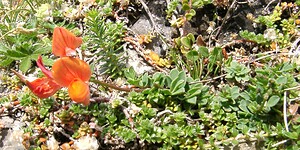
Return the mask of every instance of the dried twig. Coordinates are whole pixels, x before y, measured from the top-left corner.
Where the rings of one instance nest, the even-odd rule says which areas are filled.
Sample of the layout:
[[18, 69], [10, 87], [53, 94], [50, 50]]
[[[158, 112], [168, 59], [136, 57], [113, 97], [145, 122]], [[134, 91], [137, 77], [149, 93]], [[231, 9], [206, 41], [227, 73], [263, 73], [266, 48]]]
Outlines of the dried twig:
[[146, 13], [150, 20], [150, 22], [152, 25], [152, 26], [154, 33], [156, 33], [164, 43], [165, 44], [168, 46], [168, 44], [165, 39], [165, 38], [160, 31], [160, 30], [157, 29], [157, 26], [148, 7], [144, 1], [143, 0], [139, 0], [143, 7]]
[[272, 145], [271, 147], [273, 148], [278, 146], [287, 142], [289, 140], [285, 140], [281, 141]]
[[124, 38], [125, 41], [131, 43], [134, 48], [138, 53], [138, 54], [144, 58], [144, 60], [146, 60], [150, 65], [161, 72], [167, 73], [167, 71], [166, 71], [155, 64], [148, 61], [147, 60], [149, 59], [145, 56], [144, 52], [145, 54], [145, 50], [141, 47], [139, 43], [134, 41], [132, 38], [128, 37]]
[[[238, 134], [240, 135], [235, 136], [237, 137], [229, 138], [225, 140], [214, 142], [214, 145], [220, 145], [226, 142], [230, 142], [234, 140], [238, 140], [240, 144], [241, 143], [245, 143], [249, 141], [252, 142], [253, 142], [258, 140], [257, 136], [253, 135], [242, 135]], [[262, 137], [272, 137], [277, 136], [276, 132], [275, 134], [264, 134], [260, 136]], [[212, 145], [210, 144], [206, 144], [203, 146], [207, 149], [213, 148], [212, 147]]]
[[200, 83], [211, 82], [217, 79], [225, 77], [227, 74], [222, 74], [222, 75], [214, 77], [210, 79], [204, 80], [193, 82], [189, 83], [191, 84]]
[[227, 21], [229, 17], [230, 13], [231, 15], [231, 10], [236, 7], [234, 7], [236, 4], [236, 0], [234, 0], [228, 9], [228, 10], [224, 18], [222, 23], [217, 32], [215, 38], [216, 36], [216, 40], [217, 39], [221, 31], [221, 30]]
[[283, 114], [284, 119], [283, 117], [285, 126], [287, 132], [289, 132], [288, 126], [287, 115], [287, 91], [284, 92], [284, 97], [283, 110], [284, 116]]
[[120, 87], [113, 84], [108, 83], [95, 79], [91, 79], [90, 81], [100, 85], [103, 86], [111, 88], [116, 90], [128, 92], [134, 91], [139, 92], [143, 91], [143, 89], [136, 88], [132, 86], [124, 87]]

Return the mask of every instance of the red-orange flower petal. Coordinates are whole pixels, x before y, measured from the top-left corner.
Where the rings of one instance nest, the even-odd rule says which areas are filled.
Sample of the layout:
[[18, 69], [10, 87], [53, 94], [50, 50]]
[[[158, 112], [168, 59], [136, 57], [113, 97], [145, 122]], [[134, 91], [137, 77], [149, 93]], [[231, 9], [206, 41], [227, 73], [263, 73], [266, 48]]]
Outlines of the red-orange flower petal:
[[90, 101], [90, 93], [88, 84], [84, 82], [78, 78], [75, 78], [70, 84], [68, 87], [68, 91], [70, 98], [74, 101], [78, 103], [81, 103], [86, 106], [89, 105]]
[[53, 34], [52, 51], [54, 55], [62, 57], [65, 56], [70, 56], [76, 54], [76, 50], [74, 50], [82, 44], [82, 39], [79, 37], [77, 37], [72, 33], [66, 29], [62, 27], [56, 27], [54, 30]]
[[53, 78], [52, 73], [50, 70], [46, 69], [42, 61], [42, 57], [40, 56], [39, 56], [37, 61], [37, 65], [41, 70], [44, 74], [46, 77], [47, 75], [47, 77], [52, 79]]
[[91, 75], [91, 71], [89, 65], [85, 62], [84, 61], [77, 58], [69, 57], [62, 57], [55, 61], [52, 68], [52, 74], [55, 81], [60, 85], [66, 87], [68, 87], [71, 82], [76, 78], [78, 78], [84, 82], [88, 81], [90, 79]]
[[47, 98], [51, 96], [57, 92], [57, 91], [62, 87], [58, 85], [54, 80], [47, 77], [42, 77], [44, 78], [39, 78], [31, 82], [27, 81], [25, 82], [26, 84], [33, 93], [40, 98]]

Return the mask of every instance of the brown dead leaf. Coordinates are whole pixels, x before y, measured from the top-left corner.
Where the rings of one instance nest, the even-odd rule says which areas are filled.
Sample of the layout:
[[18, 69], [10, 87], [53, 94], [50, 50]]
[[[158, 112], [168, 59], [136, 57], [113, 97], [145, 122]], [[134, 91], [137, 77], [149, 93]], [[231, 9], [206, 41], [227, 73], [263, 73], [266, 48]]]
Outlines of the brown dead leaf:
[[288, 109], [291, 115], [296, 115], [297, 112], [299, 107], [299, 104], [295, 103], [296, 104], [291, 104]]
[[70, 144], [69, 143], [65, 143], [60, 146], [62, 150], [70, 150], [71, 148]]

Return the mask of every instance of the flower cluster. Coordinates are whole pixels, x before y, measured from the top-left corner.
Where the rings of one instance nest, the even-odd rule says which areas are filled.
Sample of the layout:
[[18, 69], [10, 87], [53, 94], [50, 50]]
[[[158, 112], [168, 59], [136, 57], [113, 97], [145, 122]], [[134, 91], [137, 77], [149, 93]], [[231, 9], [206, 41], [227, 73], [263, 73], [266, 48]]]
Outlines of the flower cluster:
[[25, 77], [16, 72], [14, 73], [22, 79], [33, 93], [40, 98], [46, 98], [51, 96], [56, 93], [59, 89], [63, 87], [67, 87], [70, 98], [75, 102], [80, 103], [84, 105], [89, 105], [90, 101], [90, 93], [88, 84], [86, 82], [91, 78], [91, 72], [90, 68], [88, 64], [82, 60], [78, 58], [72, 56], [76, 56], [76, 48], [82, 44], [82, 39], [79, 37], [77, 37], [72, 33], [64, 28], [60, 27], [55, 27], [53, 35], [52, 52], [54, 55], [60, 57], [53, 63], [52, 70], [48, 70], [44, 65], [42, 61], [42, 57], [40, 55], [37, 61], [37, 65], [42, 71], [45, 77], [40, 78], [30, 81]]

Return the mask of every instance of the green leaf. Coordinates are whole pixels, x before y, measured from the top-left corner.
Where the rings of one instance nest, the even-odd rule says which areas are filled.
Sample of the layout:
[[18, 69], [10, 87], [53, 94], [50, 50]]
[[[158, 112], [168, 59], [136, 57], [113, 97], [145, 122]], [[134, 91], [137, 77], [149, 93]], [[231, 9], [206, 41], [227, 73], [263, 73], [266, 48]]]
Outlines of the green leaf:
[[218, 47], [215, 47], [212, 51], [209, 57], [209, 59], [208, 68], [209, 72], [213, 72], [214, 68], [215, 69], [217, 68], [213, 66], [215, 66], [217, 61], [221, 61], [223, 56], [222, 52], [222, 48]]
[[236, 137], [238, 135], [239, 131], [234, 127], [230, 129], [230, 133], [231, 132], [233, 137]]
[[190, 98], [189, 98], [186, 100], [188, 103], [193, 104], [195, 105], [197, 101], [197, 97], [195, 96]]
[[197, 15], [196, 14], [196, 11], [193, 9], [191, 9], [189, 13], [193, 16]]
[[293, 139], [297, 140], [298, 139], [299, 133], [295, 132], [284, 132], [284, 135], [291, 139]]
[[177, 78], [177, 79], [172, 81], [171, 85], [170, 90], [172, 94], [172, 95], [176, 95], [184, 93], [185, 91], [184, 87], [186, 83], [185, 80], [184, 80]]
[[9, 48], [5, 45], [2, 43], [0, 43], [0, 53], [2, 53], [6, 54], [9, 49], [10, 51], [10, 48]]
[[234, 145], [238, 145], [239, 143], [239, 141], [234, 139], [233, 141], [232, 139], [231, 143]]
[[11, 58], [16, 60], [20, 60], [20, 58], [24, 58], [24, 57], [28, 56], [28, 55], [18, 51], [14, 50], [8, 50], [7, 52], [7, 56]]
[[188, 90], [187, 95], [188, 98], [196, 96], [200, 94], [201, 94], [201, 89], [196, 87], [197, 88], [192, 88]]
[[188, 60], [195, 61], [199, 59], [198, 52], [194, 50], [192, 50], [188, 52], [187, 55], [186, 54]]
[[184, 3], [182, 6], [182, 10], [185, 11], [189, 10], [190, 9], [190, 5], [189, 7], [188, 3]]
[[134, 67], [130, 67], [129, 69], [124, 72], [125, 77], [128, 79], [135, 79], [136, 78], [136, 74], [133, 68]]
[[274, 95], [270, 97], [266, 105], [268, 107], [273, 107], [274, 106], [279, 102], [280, 98], [279, 96], [275, 95]]
[[250, 100], [250, 97], [248, 93], [247, 92], [243, 92], [239, 95], [246, 100]]
[[187, 48], [189, 48], [189, 50], [192, 46], [192, 41], [187, 37], [182, 37], [181, 40], [181, 44]]
[[194, 15], [191, 13], [186, 13], [185, 16], [187, 20], [191, 20]]
[[42, 58], [44, 65], [48, 66], [52, 66], [54, 64], [54, 60], [49, 58], [45, 56], [42, 56]]
[[294, 69], [292, 65], [287, 63], [284, 63], [280, 71], [281, 72], [286, 72], [290, 71]]
[[140, 86], [147, 86], [149, 82], [149, 77], [147, 73], [142, 76], [142, 80], [140, 82]]
[[240, 94], [239, 93], [239, 87], [235, 86], [230, 89], [232, 99], [237, 99], [238, 98]]
[[186, 81], [186, 75], [184, 71], [180, 71], [178, 75], [178, 78]]
[[27, 58], [22, 59], [20, 63], [20, 66], [19, 67], [22, 72], [26, 72], [31, 66], [31, 61], [30, 57], [25, 57]]
[[173, 80], [177, 78], [179, 73], [180, 72], [176, 69], [172, 69], [170, 72], [170, 78]]
[[5, 59], [4, 57], [1, 61], [0, 59], [0, 66], [6, 67], [7, 66], [13, 62], [14, 60], [7, 57]]
[[209, 52], [207, 47], [201, 46], [198, 48], [198, 51], [200, 55], [200, 57], [205, 58], [209, 57]]
[[276, 83], [279, 84], [286, 84], [287, 82], [287, 77], [285, 76], [280, 76], [276, 79]]
[[239, 105], [239, 108], [243, 111], [249, 113], [250, 113], [247, 107], [248, 103], [246, 100], [242, 100]]

